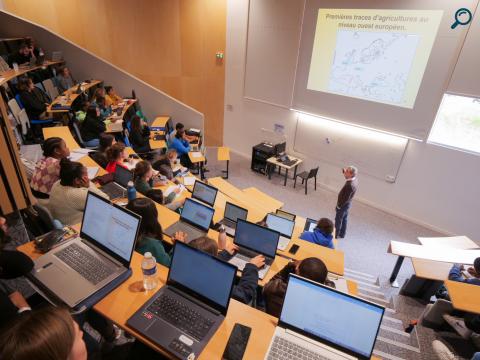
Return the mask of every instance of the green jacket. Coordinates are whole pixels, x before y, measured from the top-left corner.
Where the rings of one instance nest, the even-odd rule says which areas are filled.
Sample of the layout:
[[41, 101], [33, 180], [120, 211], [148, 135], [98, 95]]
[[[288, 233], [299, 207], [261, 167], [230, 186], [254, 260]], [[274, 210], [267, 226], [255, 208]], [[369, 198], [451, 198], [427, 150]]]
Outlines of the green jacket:
[[148, 237], [144, 236], [139, 239], [136, 246], [136, 250], [143, 255], [147, 252], [150, 252], [155, 258], [157, 263], [161, 264], [168, 267], [170, 266], [171, 259], [171, 255], [165, 251], [165, 249], [161, 241], [155, 238]]

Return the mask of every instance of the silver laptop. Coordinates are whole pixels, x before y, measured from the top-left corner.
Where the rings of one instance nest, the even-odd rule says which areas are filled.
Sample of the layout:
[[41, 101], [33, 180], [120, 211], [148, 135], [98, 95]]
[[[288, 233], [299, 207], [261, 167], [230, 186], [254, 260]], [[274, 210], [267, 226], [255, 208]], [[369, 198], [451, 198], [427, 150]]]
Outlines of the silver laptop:
[[167, 285], [163, 287], [127, 321], [127, 325], [169, 352], [177, 358], [184, 359], [197, 359], [202, 351], [223, 321], [228, 309], [237, 269], [233, 266], [211, 255], [180, 242], [176, 242], [168, 275]]
[[286, 250], [291, 240], [291, 239], [295, 225], [295, 222], [286, 218], [273, 214], [269, 213], [267, 216], [266, 221], [268, 228], [278, 231], [280, 233], [280, 237], [278, 245], [278, 250]]
[[276, 211], [276, 215], [290, 220], [295, 221], [296, 217], [296, 215], [285, 211], [280, 209], [277, 209]]
[[187, 198], [185, 201], [181, 215], [180, 220], [170, 226], [164, 230], [165, 234], [171, 237], [177, 232], [180, 231], [187, 234], [187, 243], [199, 237], [206, 235], [211, 224], [214, 213], [214, 209], [197, 201]]
[[219, 222], [224, 225], [227, 235], [234, 237], [235, 235], [235, 231], [238, 219], [247, 220], [248, 210], [228, 202], [226, 202], [224, 213], [224, 218]]
[[372, 354], [385, 309], [378, 305], [344, 293], [331, 288], [291, 274], [278, 324], [265, 359], [271, 360], [312, 359], [327, 359], [332, 360], [343, 359], [370, 359]]
[[249, 263], [251, 259], [259, 255], [263, 255], [265, 258], [265, 266], [259, 270], [259, 278], [263, 279], [265, 276], [274, 260], [280, 235], [280, 233], [276, 231], [238, 218], [234, 240], [234, 244], [238, 246], [238, 251], [230, 258], [229, 262], [237, 267], [242, 272], [247, 263]]
[[133, 172], [121, 166], [117, 165], [115, 170], [113, 182], [103, 185], [100, 189], [108, 195], [112, 199], [122, 198], [126, 197], [126, 193], [128, 185], [128, 182], [133, 180]]
[[35, 261], [34, 273], [35, 283], [40, 283], [41, 287], [46, 289], [70, 307], [74, 307], [129, 269], [132, 255], [138, 234], [141, 217], [120, 206], [111, 203], [99, 195], [89, 192], [86, 200], [80, 236], [73, 239], [50, 251]]
[[205, 203], [210, 206], [213, 207], [214, 205], [218, 190], [214, 187], [206, 184], [200, 181], [196, 180], [194, 184], [194, 186], [192, 194], [192, 198], [193, 198]]

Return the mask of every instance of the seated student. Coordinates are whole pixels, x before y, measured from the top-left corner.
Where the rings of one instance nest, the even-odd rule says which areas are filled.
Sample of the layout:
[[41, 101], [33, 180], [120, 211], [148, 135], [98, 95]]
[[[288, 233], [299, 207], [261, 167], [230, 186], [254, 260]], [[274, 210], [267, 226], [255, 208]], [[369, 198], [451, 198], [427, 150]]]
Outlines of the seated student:
[[101, 118], [105, 121], [112, 113], [112, 109], [111, 107], [106, 105], [105, 97], [97, 96], [96, 100], [95, 98], [95, 103], [99, 109]]
[[180, 131], [181, 132], [185, 133], [184, 135], [184, 139], [188, 141], [190, 143], [198, 143], [199, 138], [198, 136], [188, 135], [184, 132], [186, 132], [185, 126], [181, 123], [177, 123], [175, 127], [175, 133]]
[[43, 158], [37, 162], [30, 184], [32, 190], [35, 196], [42, 198], [48, 198], [53, 184], [59, 179], [60, 169], [60, 160], [69, 156], [70, 156], [70, 151], [64, 140], [58, 137], [52, 137], [44, 141], [43, 148]]
[[0, 359], [28, 360], [35, 359], [41, 360], [45, 359], [66, 360], [87, 360], [87, 351], [85, 343], [83, 339], [83, 333], [79, 326], [73, 319], [67, 309], [52, 306], [48, 306], [41, 309], [24, 314], [10, 326], [4, 330], [0, 337]]
[[[151, 165], [148, 161], [142, 160], [137, 163], [134, 172], [134, 182], [136, 190], [145, 195], [149, 191], [155, 186], [155, 182], [159, 183], [160, 181], [154, 177], [154, 173]], [[171, 193], [171, 198], [169, 202], [175, 197], [175, 193], [173, 193], [173, 197]], [[165, 180], [162, 184], [166, 184]]]
[[106, 95], [105, 88], [101, 86], [100, 86], [96, 88], [92, 95], [90, 99], [90, 102], [95, 105], [97, 105], [96, 103], [96, 99], [99, 97], [103, 97], [103, 99]]
[[51, 189], [50, 196], [47, 206], [53, 217], [65, 225], [73, 225], [81, 223], [88, 191], [91, 191], [108, 199], [108, 196], [91, 183], [88, 177], [87, 167], [78, 162], [73, 162], [67, 159], [60, 160], [60, 180], [55, 183]]
[[72, 76], [68, 67], [64, 66], [58, 70], [58, 73], [56, 77], [56, 82], [59, 92], [62, 93], [69, 89], [73, 87], [76, 83]]
[[150, 136], [150, 130], [148, 126], [138, 115], [133, 115], [131, 122], [131, 128], [129, 134], [129, 139], [133, 149], [136, 151], [134, 152], [141, 154], [150, 152], [151, 150], [149, 142]]
[[[161, 226], [158, 220], [158, 212], [156, 207], [154, 201], [148, 198], [136, 198], [127, 204], [126, 208], [142, 217], [139, 232], [139, 236], [136, 245], [136, 250], [142, 254], [149, 252], [154, 256], [157, 262], [165, 266], [169, 267], [171, 262], [171, 254], [166, 252], [163, 242], [163, 234]], [[184, 241], [184, 235], [178, 232], [173, 238], [174, 241]]]
[[99, 140], [99, 146], [97, 150], [89, 153], [89, 156], [100, 166], [105, 169], [108, 165], [107, 152], [106, 154], [107, 149], [111, 147], [112, 145], [116, 143], [115, 137], [113, 135], [105, 133], [101, 133]]
[[29, 47], [27, 43], [26, 42], [22, 42], [16, 53], [11, 54], [8, 58], [8, 63], [11, 68], [15, 62], [18, 66], [22, 65], [27, 64], [29, 63], [31, 58], [36, 56], [35, 55], [33, 51], [33, 48]]
[[79, 110], [75, 112], [75, 117], [80, 124], [85, 120], [87, 113], [88, 109], [90, 108], [91, 104], [89, 101], [84, 101], [80, 106]]
[[[238, 284], [234, 286], [231, 296], [240, 301], [247, 304], [251, 303], [255, 297], [258, 284], [258, 270], [265, 265], [265, 259], [261, 254], [249, 260], [251, 261], [245, 266]], [[191, 241], [189, 245], [195, 248], [203, 251], [224, 260], [228, 261], [235, 250], [235, 245], [227, 243], [225, 232], [220, 232], [218, 243], [214, 240], [206, 236], [200, 237]]]
[[333, 249], [334, 249], [333, 238], [333, 234], [334, 226], [333, 222], [329, 219], [325, 218], [321, 218], [318, 222], [313, 232], [306, 231], [301, 234], [299, 238], [303, 240]]
[[81, 125], [81, 135], [85, 146], [90, 147], [98, 147], [100, 134], [106, 131], [106, 126], [100, 116], [100, 109], [96, 106], [90, 106], [87, 111], [85, 119]]
[[165, 155], [163, 156], [152, 165], [155, 170], [159, 171], [162, 175], [166, 176], [168, 180], [174, 181], [176, 183], [180, 182], [175, 178], [173, 169], [177, 164], [177, 151], [174, 149], [169, 149]]
[[123, 100], [123, 98], [116, 94], [116, 93], [113, 87], [111, 86], [105, 86], [105, 91], [106, 93], [105, 98], [107, 107], [108, 106], [115, 106], [122, 102]]
[[164, 197], [161, 189], [151, 189], [145, 193], [145, 196], [162, 205], [173, 211], [179, 212], [183, 206], [186, 198], [184, 198], [178, 201], [174, 201], [175, 199], [175, 195], [179, 193], [181, 189], [176, 189], [170, 193], [167, 197]]
[[455, 264], [450, 271], [448, 278], [451, 280], [456, 281], [463, 282], [476, 285], [480, 285], [480, 256], [474, 260], [473, 267], [468, 267], [467, 271], [472, 277], [465, 277], [463, 273], [465, 267], [461, 264]]
[[[5, 217], [0, 216], [0, 279], [13, 279], [18, 278], [27, 274], [33, 269], [34, 265], [33, 261], [26, 255], [21, 252], [14, 250], [5, 250], [4, 246], [9, 242], [8, 227]], [[1, 284], [0, 289], [0, 329], [7, 325], [25, 311], [31, 310], [29, 305], [20, 292], [10, 288], [10, 286]]]
[[115, 173], [117, 165], [127, 168], [125, 162], [128, 158], [128, 153], [127, 153], [125, 145], [122, 143], [117, 142], [107, 149], [106, 152], [108, 163], [106, 167], [106, 171], [110, 173]]
[[185, 139], [185, 135], [184, 130], [178, 130], [175, 135], [170, 145], [170, 149], [176, 150], [178, 156], [179, 156], [181, 164], [189, 169], [192, 165], [188, 155], [190, 151], [190, 146], [189, 141]]
[[20, 98], [23, 105], [27, 113], [30, 120], [39, 119], [46, 119], [47, 117], [46, 111], [47, 107], [51, 101], [47, 94], [39, 88], [35, 86], [31, 78], [21, 78], [18, 83], [18, 89], [20, 94]]
[[335, 287], [333, 282], [329, 281], [327, 278], [328, 271], [323, 261], [317, 258], [312, 257], [299, 261], [293, 261], [288, 264], [279, 272], [264, 286], [263, 293], [266, 305], [266, 312], [277, 317], [279, 317], [286, 292], [289, 274], [293, 273], [306, 278], [331, 287]]

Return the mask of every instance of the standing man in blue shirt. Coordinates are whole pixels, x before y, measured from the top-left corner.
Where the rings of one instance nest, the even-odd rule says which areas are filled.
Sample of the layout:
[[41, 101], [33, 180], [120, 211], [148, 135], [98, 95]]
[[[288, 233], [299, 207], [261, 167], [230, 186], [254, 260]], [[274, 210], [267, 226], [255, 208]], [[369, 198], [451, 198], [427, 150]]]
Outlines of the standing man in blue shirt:
[[357, 190], [358, 184], [356, 177], [357, 177], [357, 168], [353, 166], [349, 166], [342, 169], [343, 174], [346, 180], [345, 184], [339, 193], [336, 208], [335, 226], [336, 234], [336, 238], [344, 238], [345, 236], [347, 225], [348, 213], [354, 196]]

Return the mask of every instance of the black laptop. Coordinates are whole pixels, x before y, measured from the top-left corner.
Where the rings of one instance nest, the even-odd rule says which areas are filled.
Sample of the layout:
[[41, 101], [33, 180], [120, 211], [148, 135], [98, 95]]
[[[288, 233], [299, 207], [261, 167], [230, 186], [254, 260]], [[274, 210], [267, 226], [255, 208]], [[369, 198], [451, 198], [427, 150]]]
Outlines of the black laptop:
[[162, 288], [127, 321], [127, 325], [143, 335], [176, 357], [182, 359], [196, 359], [214, 334], [225, 318], [228, 308], [237, 268], [213, 256], [176, 241], [166, 286]]
[[133, 173], [129, 170], [121, 166], [117, 165], [116, 170], [114, 174], [114, 181], [104, 185], [99, 189], [101, 190], [108, 195], [109, 195], [110, 199], [114, 199], [126, 197], [126, 193], [128, 185], [128, 182], [133, 180]]
[[224, 218], [219, 222], [224, 225], [226, 233], [231, 236], [235, 236], [235, 231], [238, 219], [247, 220], [248, 210], [238, 206], [229, 202], [226, 202], [224, 213]]
[[215, 201], [218, 191], [215, 187], [206, 184], [200, 181], [196, 180], [194, 184], [194, 186], [192, 194], [192, 198], [196, 199], [205, 203], [210, 206], [214, 206]]

